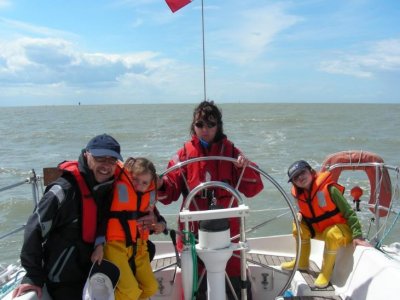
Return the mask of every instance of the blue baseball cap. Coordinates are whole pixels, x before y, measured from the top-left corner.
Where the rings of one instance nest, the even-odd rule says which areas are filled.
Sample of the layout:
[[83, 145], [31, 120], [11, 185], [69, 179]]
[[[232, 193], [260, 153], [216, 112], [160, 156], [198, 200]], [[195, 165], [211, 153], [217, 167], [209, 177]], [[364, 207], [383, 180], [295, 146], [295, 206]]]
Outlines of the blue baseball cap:
[[96, 136], [89, 141], [86, 147], [86, 150], [96, 157], [103, 157], [107, 156], [116, 158], [122, 161], [123, 159], [120, 153], [120, 146], [118, 142], [111, 136], [107, 134], [104, 134]]
[[291, 182], [293, 178], [303, 170], [307, 168], [311, 170], [311, 166], [304, 160], [300, 160], [295, 162], [288, 168], [288, 169], [287, 173], [289, 178], [288, 182]]

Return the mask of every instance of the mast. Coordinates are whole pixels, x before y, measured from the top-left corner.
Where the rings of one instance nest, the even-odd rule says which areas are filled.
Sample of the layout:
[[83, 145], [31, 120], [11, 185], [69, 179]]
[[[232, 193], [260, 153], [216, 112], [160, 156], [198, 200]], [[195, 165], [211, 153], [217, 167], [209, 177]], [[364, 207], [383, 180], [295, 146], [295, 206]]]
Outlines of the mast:
[[205, 56], [205, 38], [204, 19], [204, 2], [205, 1], [201, 0], [201, 4], [202, 20], [202, 46], [203, 64], [203, 85], [204, 101], [208, 100], [207, 99], [206, 88], [206, 75]]

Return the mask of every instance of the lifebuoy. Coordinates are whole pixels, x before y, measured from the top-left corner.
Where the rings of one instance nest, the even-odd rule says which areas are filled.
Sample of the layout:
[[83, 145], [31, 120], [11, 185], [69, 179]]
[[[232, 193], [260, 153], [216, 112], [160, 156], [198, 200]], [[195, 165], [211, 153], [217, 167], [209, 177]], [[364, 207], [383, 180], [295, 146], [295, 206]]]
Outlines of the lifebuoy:
[[[365, 163], [384, 163], [383, 159], [375, 153], [364, 151], [352, 150], [354, 151], [344, 151], [335, 153], [328, 156], [324, 161], [321, 168], [321, 171], [325, 171], [329, 170], [332, 174], [332, 178], [337, 182], [343, 170], [347, 170], [356, 171], [360, 170], [365, 171], [368, 177], [371, 189], [369, 203], [373, 205], [369, 208], [375, 215], [375, 208], [372, 206], [376, 204], [377, 193], [378, 195], [379, 205], [383, 207], [389, 208], [392, 196], [390, 175], [387, 169], [374, 166], [366, 166]], [[379, 217], [385, 217], [389, 212], [385, 209], [379, 209]], [[335, 164], [345, 164], [330, 170], [328, 169]]]

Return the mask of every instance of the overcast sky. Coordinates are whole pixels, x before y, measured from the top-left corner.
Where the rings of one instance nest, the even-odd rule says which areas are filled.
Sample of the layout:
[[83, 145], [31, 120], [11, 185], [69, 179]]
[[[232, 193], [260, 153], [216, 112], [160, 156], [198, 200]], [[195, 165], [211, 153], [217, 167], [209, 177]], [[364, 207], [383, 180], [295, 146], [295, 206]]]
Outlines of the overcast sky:
[[[164, 0], [67, 0], [0, 0], [0, 106], [29, 105], [57, 105], [133, 103], [187, 103], [198, 102], [204, 98], [203, 87], [201, 17], [201, 0], [195, 0], [175, 13], [171, 12]], [[335, 102], [400, 103], [400, 0], [305, 0], [282, 1], [256, 0], [205, 0], [205, 33], [207, 98], [222, 102]]]

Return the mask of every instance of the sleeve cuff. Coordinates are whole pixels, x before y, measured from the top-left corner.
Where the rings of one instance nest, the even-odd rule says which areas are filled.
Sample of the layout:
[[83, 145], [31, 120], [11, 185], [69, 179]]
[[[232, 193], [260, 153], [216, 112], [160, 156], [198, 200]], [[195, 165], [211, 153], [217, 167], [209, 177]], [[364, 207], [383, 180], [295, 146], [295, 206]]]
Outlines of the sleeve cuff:
[[106, 242], [105, 237], [106, 236], [99, 236], [101, 237], [97, 237], [95, 241], [94, 247], [99, 246], [97, 245], [104, 244]]

